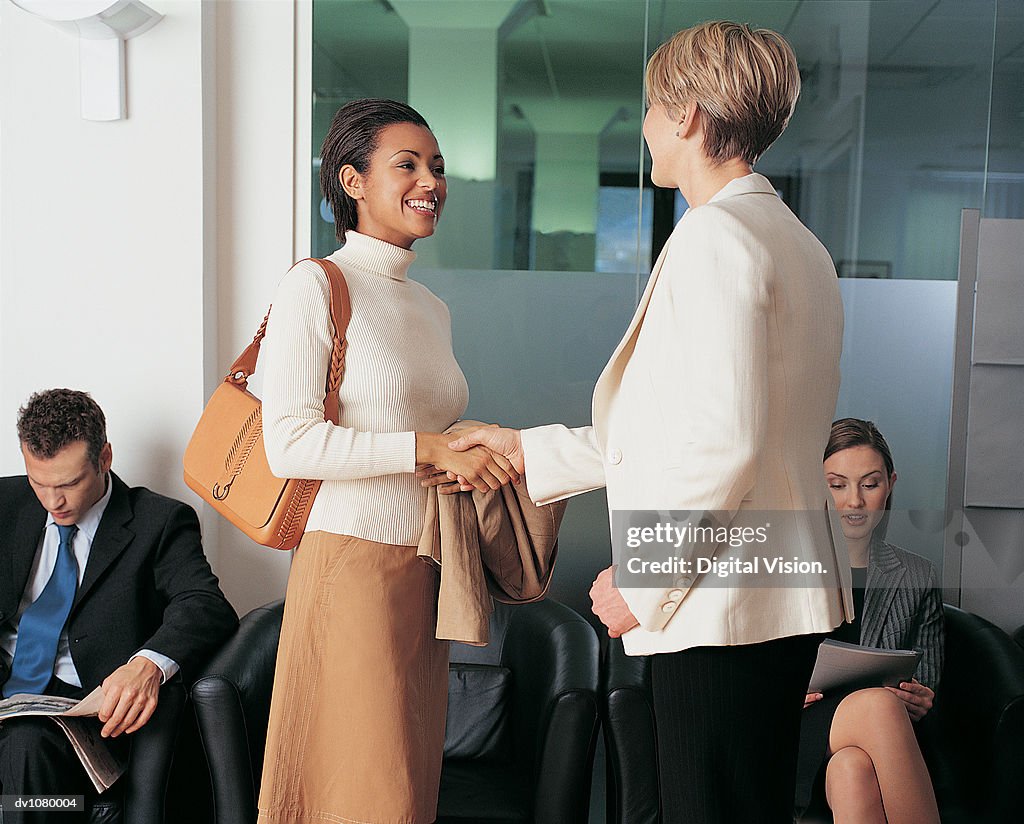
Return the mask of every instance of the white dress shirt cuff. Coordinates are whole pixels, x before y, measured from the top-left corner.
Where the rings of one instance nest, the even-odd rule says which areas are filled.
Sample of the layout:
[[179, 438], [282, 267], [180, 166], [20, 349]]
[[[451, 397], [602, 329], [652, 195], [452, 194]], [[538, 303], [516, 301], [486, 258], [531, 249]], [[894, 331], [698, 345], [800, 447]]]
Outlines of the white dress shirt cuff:
[[137, 657], [143, 657], [153, 662], [162, 671], [162, 679], [161, 684], [165, 683], [171, 679], [180, 669], [179, 665], [173, 660], [161, 654], [144, 648], [134, 655], [129, 659], [129, 663]]

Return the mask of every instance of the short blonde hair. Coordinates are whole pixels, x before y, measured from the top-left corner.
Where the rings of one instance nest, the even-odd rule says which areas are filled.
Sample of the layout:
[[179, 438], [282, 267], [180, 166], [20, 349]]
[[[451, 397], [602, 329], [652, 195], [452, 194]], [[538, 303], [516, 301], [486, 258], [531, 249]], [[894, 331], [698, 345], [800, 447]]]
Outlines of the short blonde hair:
[[704, 147], [708, 158], [716, 165], [737, 157], [753, 165], [786, 128], [800, 92], [800, 78], [795, 54], [785, 39], [775, 31], [724, 21], [712, 21], [680, 31], [658, 48], [648, 62], [645, 79], [648, 104], [662, 104], [673, 116], [684, 107], [695, 106], [702, 112], [705, 132]]

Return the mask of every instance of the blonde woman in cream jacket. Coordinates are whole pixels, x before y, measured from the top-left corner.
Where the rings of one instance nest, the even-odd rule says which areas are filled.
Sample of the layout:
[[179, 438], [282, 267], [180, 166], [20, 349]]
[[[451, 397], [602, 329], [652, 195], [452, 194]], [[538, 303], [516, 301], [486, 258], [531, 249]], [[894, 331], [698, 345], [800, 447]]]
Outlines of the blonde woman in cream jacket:
[[[837, 400], [843, 320], [835, 269], [826, 248], [797, 219], [752, 165], [786, 127], [800, 89], [796, 59], [786, 41], [774, 32], [719, 21], [681, 31], [654, 53], [647, 68], [648, 111], [643, 131], [652, 159], [652, 179], [656, 185], [680, 189], [690, 207], [672, 233], [656, 264], [632, 322], [595, 385], [592, 426], [572, 429], [556, 424], [522, 431], [488, 428], [467, 434], [451, 445], [457, 449], [481, 443], [504, 454], [523, 471], [533, 500], [543, 504], [606, 486], [610, 510], [653, 510], [710, 514], [725, 526], [761, 526], [776, 519], [757, 555], [796, 557], [821, 569], [795, 586], [745, 586], [683, 571], [653, 584], [605, 569], [591, 588], [595, 613], [631, 655], [652, 655], [663, 822], [791, 822], [799, 725], [806, 687], [821, 636], [852, 616], [845, 542], [831, 515], [820, 462]], [[683, 543], [672, 553], [695, 566], [705, 547]], [[730, 552], [740, 560], [756, 549], [748, 546]]]

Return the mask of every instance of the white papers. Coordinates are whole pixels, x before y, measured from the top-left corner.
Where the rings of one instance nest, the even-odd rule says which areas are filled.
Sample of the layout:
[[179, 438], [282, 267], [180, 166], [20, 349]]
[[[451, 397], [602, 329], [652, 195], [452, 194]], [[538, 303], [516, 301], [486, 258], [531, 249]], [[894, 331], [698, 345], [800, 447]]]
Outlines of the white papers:
[[102, 688], [98, 687], [80, 701], [64, 697], [17, 694], [0, 702], [0, 723], [7, 718], [30, 716], [49, 717], [65, 732], [98, 794], [108, 789], [126, 769], [127, 761], [114, 755], [100, 735], [100, 722], [92, 720], [102, 706], [103, 700]]

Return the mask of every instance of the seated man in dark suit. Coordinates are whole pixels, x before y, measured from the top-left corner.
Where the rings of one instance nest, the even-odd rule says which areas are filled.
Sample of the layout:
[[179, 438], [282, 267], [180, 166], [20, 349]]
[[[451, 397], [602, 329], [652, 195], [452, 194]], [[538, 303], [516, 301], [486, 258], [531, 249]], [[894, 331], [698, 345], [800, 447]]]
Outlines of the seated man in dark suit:
[[[111, 471], [112, 449], [106, 438], [104, 413], [88, 394], [64, 388], [34, 394], [20, 411], [17, 425], [27, 476], [0, 478], [0, 688], [4, 698], [20, 693], [83, 697], [100, 684], [105, 698], [98, 718], [111, 746], [127, 746], [121, 735], [135, 732], [148, 722], [158, 703], [161, 685], [182, 670], [186, 679], [237, 627], [237, 615], [224, 597], [204, 555], [198, 519], [191, 507], [140, 487], [130, 489]], [[49, 719], [17, 718], [0, 723], [0, 794], [93, 794], [92, 786], [62, 731]], [[12, 810], [4, 811], [4, 824], [23, 820]], [[80, 816], [62, 812], [54, 820], [68, 824]], [[39, 812], [25, 817], [35, 823], [45, 820]]]

